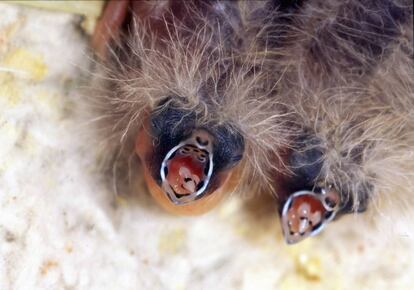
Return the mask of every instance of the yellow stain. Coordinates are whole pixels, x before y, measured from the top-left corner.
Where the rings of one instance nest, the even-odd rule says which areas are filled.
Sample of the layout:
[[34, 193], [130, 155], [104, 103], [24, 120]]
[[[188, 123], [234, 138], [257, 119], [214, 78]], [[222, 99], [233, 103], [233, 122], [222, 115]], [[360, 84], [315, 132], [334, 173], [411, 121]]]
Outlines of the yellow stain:
[[161, 234], [161, 235], [159, 239], [158, 248], [161, 254], [168, 255], [172, 255], [176, 254], [181, 250], [182, 250], [185, 244], [186, 238], [186, 231], [183, 229], [174, 229]]
[[4, 100], [5, 101], [7, 106], [14, 106], [20, 102], [21, 100], [21, 94], [16, 82], [13, 76], [9, 74], [6, 73], [2, 74], [0, 72], [0, 99]]
[[327, 258], [328, 253], [318, 248], [316, 244], [321, 242], [316, 238], [310, 238], [300, 242], [300, 243], [293, 245], [287, 247], [287, 252], [292, 259], [293, 263], [293, 270], [287, 276], [283, 278], [280, 289], [283, 290], [297, 290], [308, 289], [315, 290], [313, 289], [324, 290], [341, 290], [343, 287], [343, 282], [341, 273], [337, 272], [333, 269], [328, 269]]
[[44, 62], [43, 57], [40, 55], [21, 48], [18, 48], [8, 53], [4, 58], [2, 64], [6, 69], [20, 73], [32, 80], [36, 81], [40, 81], [44, 79], [47, 74], [48, 70], [47, 66]]
[[321, 280], [322, 276], [322, 267], [320, 258], [317, 256], [311, 256], [306, 254], [302, 254], [297, 257], [295, 262], [296, 266], [296, 270], [298, 274], [302, 276], [306, 279], [308, 280], [317, 281]]
[[314, 243], [315, 243], [313, 239], [306, 239], [299, 243], [288, 247], [288, 252], [294, 261], [296, 273], [298, 275], [309, 281], [318, 281], [322, 279], [323, 271], [323, 266], [319, 252], [315, 250]]

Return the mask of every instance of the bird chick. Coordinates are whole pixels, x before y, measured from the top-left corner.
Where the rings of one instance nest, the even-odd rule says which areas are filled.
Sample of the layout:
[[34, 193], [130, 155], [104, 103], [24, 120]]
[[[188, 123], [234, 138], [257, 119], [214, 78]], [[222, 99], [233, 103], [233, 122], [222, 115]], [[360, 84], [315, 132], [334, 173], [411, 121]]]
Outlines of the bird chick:
[[170, 212], [181, 214], [193, 214], [202, 213], [212, 208], [228, 193], [232, 192], [236, 187], [252, 189], [253, 183], [259, 187], [268, 182], [260, 164], [267, 161], [268, 152], [279, 143], [283, 143], [283, 124], [276, 121], [279, 114], [272, 98], [261, 80], [267, 77], [260, 70], [254, 56], [250, 54], [241, 57], [248, 43], [244, 38], [239, 2], [224, 1], [109, 1], [95, 33], [92, 44], [100, 58], [102, 75], [96, 86], [100, 88], [99, 93], [95, 94], [95, 108], [100, 116], [100, 127], [105, 129], [106, 148], [116, 159], [111, 161], [114, 168], [131, 168], [120, 160], [130, 160], [133, 153], [139, 157], [140, 165], [150, 191], [157, 202]]

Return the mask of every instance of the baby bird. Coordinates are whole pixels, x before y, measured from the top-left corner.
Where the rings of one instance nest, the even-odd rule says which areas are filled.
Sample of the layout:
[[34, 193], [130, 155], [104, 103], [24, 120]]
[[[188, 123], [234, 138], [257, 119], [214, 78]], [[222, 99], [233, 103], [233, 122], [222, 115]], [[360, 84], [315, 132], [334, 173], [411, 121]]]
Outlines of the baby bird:
[[127, 175], [122, 169], [131, 168], [127, 161], [139, 156], [140, 162], [132, 167], [134, 171], [141, 170], [150, 191], [157, 202], [168, 211], [179, 214], [197, 214], [205, 212], [214, 206], [227, 194], [235, 190], [240, 191], [255, 188], [263, 188], [271, 184], [261, 164], [272, 164], [268, 159], [269, 151], [278, 154], [276, 145], [285, 143], [283, 118], [263, 81], [267, 77], [260, 69], [259, 59], [254, 55], [245, 53], [248, 42], [244, 40], [242, 21], [238, 2], [228, 1], [109, 1], [96, 31], [92, 44], [100, 58], [102, 66], [102, 75], [96, 86], [100, 89], [94, 102], [106, 142], [105, 147], [115, 159], [111, 161], [116, 175]]
[[255, 25], [258, 44], [266, 58], [264, 67], [274, 78], [276, 97], [289, 107], [289, 119], [292, 138], [283, 163], [288, 170], [274, 172], [275, 193], [279, 202], [283, 231], [288, 243], [296, 243], [309, 236], [317, 234], [328, 222], [346, 213], [364, 212], [374, 201], [376, 207], [384, 211], [387, 207], [403, 209], [413, 204], [414, 142], [414, 117], [413, 17], [413, 1], [386, 0], [342, 1], [317, 1], [274, 1], [268, 5], [274, 9], [256, 9], [265, 13], [264, 22]]
[[[94, 103], [100, 120], [115, 177], [126, 176], [125, 170], [131, 169], [138, 174], [144, 174], [149, 190], [157, 202], [168, 211], [179, 214], [199, 214], [211, 209], [228, 193], [251, 194], [267, 193], [275, 196], [286, 242], [296, 243], [321, 231], [327, 223], [347, 213], [363, 212], [373, 203], [391, 200], [394, 208], [399, 201], [408, 206], [412, 200], [414, 157], [412, 150], [414, 142], [412, 3], [404, 0], [340, 0], [196, 1], [109, 1], [93, 38], [92, 45], [100, 59], [102, 76], [97, 82], [100, 91]], [[127, 164], [138, 156], [140, 163]]]

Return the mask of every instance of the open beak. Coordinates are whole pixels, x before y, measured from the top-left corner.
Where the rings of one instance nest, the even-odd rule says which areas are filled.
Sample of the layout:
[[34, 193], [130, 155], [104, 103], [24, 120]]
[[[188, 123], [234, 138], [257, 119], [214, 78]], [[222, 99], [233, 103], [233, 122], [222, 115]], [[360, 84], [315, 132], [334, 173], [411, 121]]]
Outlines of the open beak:
[[307, 191], [298, 191], [289, 196], [283, 206], [281, 216], [282, 227], [284, 236], [287, 243], [290, 244], [298, 243], [308, 237], [318, 234], [325, 226], [329, 222], [334, 218], [339, 208], [340, 196], [334, 189], [330, 188], [328, 189], [322, 189], [321, 192]]
[[[237, 184], [233, 181], [238, 179], [233, 176], [238, 174], [237, 167], [218, 171], [214, 171], [213, 154], [213, 137], [205, 130], [194, 130], [193, 134], [188, 138], [182, 141], [167, 152], [163, 158], [161, 164], [158, 168], [161, 179], [161, 183], [157, 182], [151, 169], [154, 152], [153, 140], [149, 133], [149, 125], [147, 121], [138, 134], [135, 145], [135, 150], [142, 162], [144, 171], [145, 180], [149, 190], [155, 201], [170, 213], [182, 215], [197, 215], [207, 212], [219, 203], [227, 193], [232, 191]], [[214, 185], [210, 183], [214, 180]]]
[[213, 171], [213, 137], [203, 130], [196, 130], [191, 137], [181, 142], [167, 153], [161, 165], [160, 174], [162, 182], [162, 187], [172, 202], [177, 205], [183, 205], [195, 201], [204, 195], [209, 184]]

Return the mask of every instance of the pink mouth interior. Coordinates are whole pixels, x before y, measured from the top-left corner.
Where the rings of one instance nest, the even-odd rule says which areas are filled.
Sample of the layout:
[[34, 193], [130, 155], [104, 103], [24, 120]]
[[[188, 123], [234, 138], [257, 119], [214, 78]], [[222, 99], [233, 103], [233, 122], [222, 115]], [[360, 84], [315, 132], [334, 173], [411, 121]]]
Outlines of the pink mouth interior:
[[321, 201], [318, 199], [309, 195], [302, 195], [294, 198], [292, 204], [287, 213], [287, 221], [289, 230], [289, 234], [295, 236], [305, 236], [310, 233], [313, 229], [321, 223], [326, 211]]
[[190, 154], [184, 154], [177, 152], [177, 154], [168, 162], [167, 167], [168, 169], [167, 180], [170, 185], [176, 193], [184, 195], [188, 195], [193, 193], [197, 191], [197, 187], [203, 178], [203, 172], [205, 164]]

